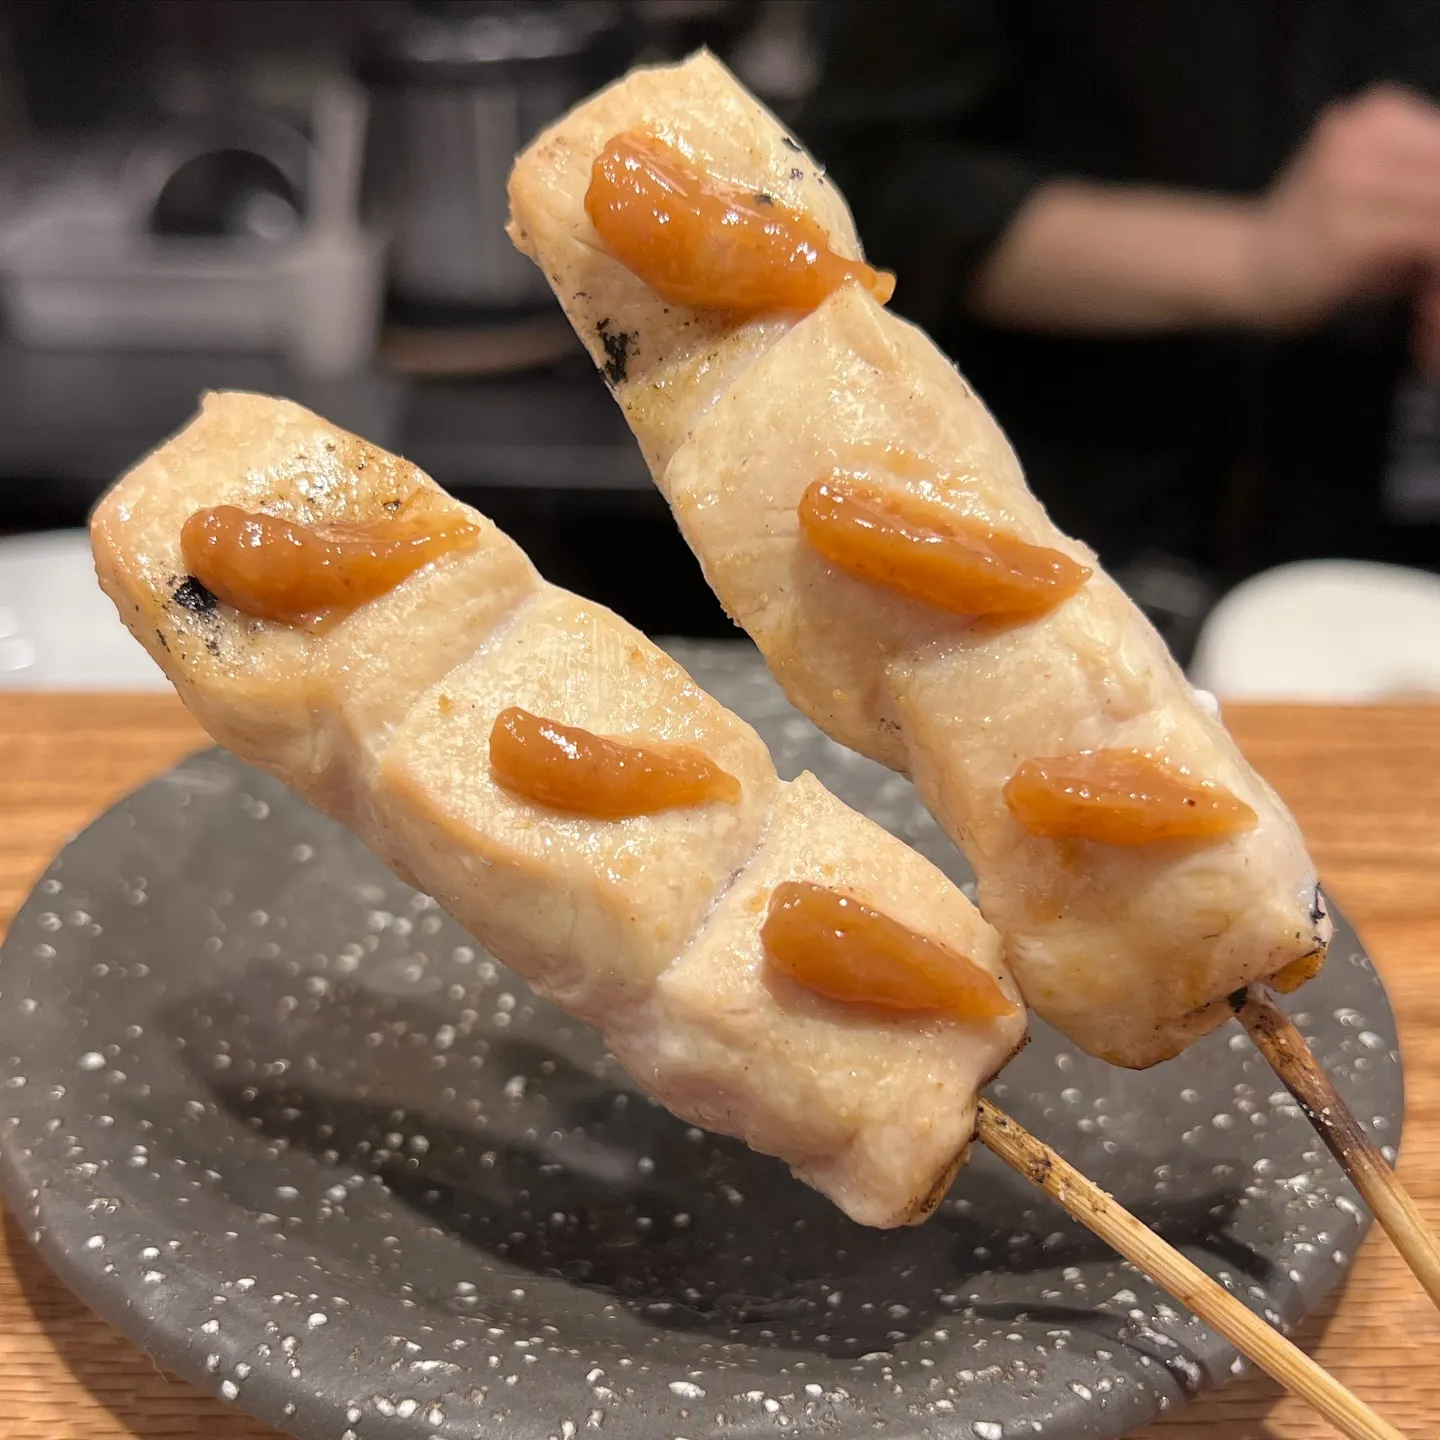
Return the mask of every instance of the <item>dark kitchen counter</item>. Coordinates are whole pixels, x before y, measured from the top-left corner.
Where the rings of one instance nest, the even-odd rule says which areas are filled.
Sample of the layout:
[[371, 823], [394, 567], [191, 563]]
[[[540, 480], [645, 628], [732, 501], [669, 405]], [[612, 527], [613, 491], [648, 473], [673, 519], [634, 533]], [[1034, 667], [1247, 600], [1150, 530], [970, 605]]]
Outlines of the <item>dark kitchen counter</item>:
[[671, 521], [627, 428], [596, 373], [582, 356], [541, 371], [483, 379], [421, 379], [376, 371], [341, 381], [303, 380], [270, 356], [31, 349], [0, 340], [0, 530], [78, 526], [111, 479], [185, 422], [204, 389], [243, 389], [287, 396], [415, 462], [459, 497], [484, 510], [525, 546], [547, 577], [610, 605], [648, 631], [702, 635], [733, 633]]
[[475, 380], [421, 380], [375, 371], [341, 381], [303, 380], [271, 356], [31, 349], [0, 341], [0, 486], [9, 505], [15, 481], [63, 481], [53, 494], [94, 498], [117, 471], [185, 422], [203, 389], [244, 389], [288, 396], [384, 446], [401, 451], [451, 488], [532, 488], [611, 491], [648, 489], [649, 477], [625, 425], [587, 361], [577, 360], [534, 373]]

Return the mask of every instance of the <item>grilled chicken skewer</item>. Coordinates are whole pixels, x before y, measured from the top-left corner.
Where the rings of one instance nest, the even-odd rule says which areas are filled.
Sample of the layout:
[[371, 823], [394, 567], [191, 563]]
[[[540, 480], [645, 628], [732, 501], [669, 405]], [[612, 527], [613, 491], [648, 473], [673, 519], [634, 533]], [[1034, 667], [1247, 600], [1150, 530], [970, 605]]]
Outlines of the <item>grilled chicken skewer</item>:
[[478, 514], [448, 499], [422, 473], [285, 401], [236, 394], [209, 396], [198, 419], [114, 486], [91, 521], [98, 576], [122, 615], [212, 735], [349, 825], [403, 876], [424, 887], [536, 988], [600, 1029], [630, 1073], [678, 1114], [777, 1154], [856, 1219], [879, 1226], [918, 1222], [940, 1200], [975, 1133], [1138, 1263], [1168, 1277], [1220, 1330], [1358, 1440], [1398, 1440], [1398, 1432], [1042, 1145], [974, 1093], [1024, 1040], [1024, 1020], [994, 934], [952, 884], [913, 851], [827, 794], [810, 775], [781, 785], [759, 738], [618, 617], [541, 581], [521, 551]]
[[981, 909], [1002, 933], [1028, 1004], [1088, 1052], [1133, 1068], [1164, 1060], [1231, 1016], [1226, 996], [1256, 980], [1292, 985], [1318, 969], [1330, 933], [1311, 862], [1293, 820], [1186, 683], [1152, 629], [1084, 548], [1051, 525], [992, 418], [927, 336], [882, 308], [890, 282], [865, 266], [846, 206], [794, 139], [708, 54], [678, 66], [636, 71], [544, 131], [517, 161], [510, 184], [512, 238], [539, 264], [609, 382], [678, 521], [727, 611], [752, 635], [790, 700], [836, 740], [906, 773], [979, 876]]
[[[1027, 488], [1016, 458], [984, 406], [926, 335], [883, 309], [894, 282], [865, 264], [847, 207], [800, 145], [707, 53], [676, 66], [636, 71], [545, 130], [518, 159], [510, 183], [512, 239], [539, 264], [628, 418], [657, 482], [725, 608], [751, 634], [792, 702], [837, 740], [913, 777], [926, 804], [977, 870], [981, 911], [1000, 929], [1027, 1003], [1089, 1053], [1141, 1068], [1169, 1058], [1237, 1011], [1249, 1026], [1265, 987], [1292, 990], [1320, 968], [1331, 932], [1313, 867], [1293, 820], [1175, 667], [1158, 636], [1083, 546], [1057, 531]], [[1438, 1304], [1440, 1249], [1389, 1169], [1358, 1160], [1355, 1145], [1332, 1146]], [[1319, 1091], [1261, 1046], [1305, 1104]], [[1362, 1134], [1348, 1113], [1340, 1132]]]
[[996, 935], [955, 885], [903, 843], [834, 798], [810, 774], [783, 785], [760, 738], [620, 617], [544, 582], [519, 547], [412, 467], [285, 401], [226, 393], [208, 397], [198, 419], [118, 482], [94, 513], [91, 533], [102, 587], [211, 736], [355, 830], [397, 873], [428, 892], [536, 989], [597, 1029], [641, 1086], [680, 1116], [779, 1156], [856, 1220], [881, 1227], [920, 1221], [941, 1198], [973, 1137], [977, 1091], [1024, 1042], [1025, 1020]]

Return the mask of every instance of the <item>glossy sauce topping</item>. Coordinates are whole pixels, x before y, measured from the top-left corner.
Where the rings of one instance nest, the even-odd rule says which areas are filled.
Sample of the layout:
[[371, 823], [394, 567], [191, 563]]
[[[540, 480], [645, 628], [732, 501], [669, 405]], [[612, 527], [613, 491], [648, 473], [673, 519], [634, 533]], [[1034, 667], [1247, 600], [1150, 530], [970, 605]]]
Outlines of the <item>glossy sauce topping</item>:
[[1271, 988], [1283, 994], [1288, 994], [1298, 989], [1318, 974], [1326, 959], [1326, 949], [1318, 948], [1310, 954], [1300, 957], [1286, 965], [1269, 977], [1268, 983]]
[[449, 552], [473, 547], [480, 528], [457, 512], [438, 513], [432, 504], [412, 498], [394, 513], [369, 521], [311, 526], [225, 505], [193, 513], [182, 527], [182, 553], [189, 573], [221, 601], [248, 615], [319, 631], [355, 608], [387, 592], [424, 565]]
[[787, 881], [775, 887], [761, 937], [770, 960], [793, 981], [829, 999], [896, 1010], [946, 1013], [967, 1021], [1010, 1015], [1018, 1008], [1005, 996], [997, 981], [978, 964], [846, 894], [807, 882]]
[[1036, 545], [909, 497], [886, 494], [839, 473], [807, 487], [799, 507], [800, 530], [807, 543], [827, 560], [850, 575], [946, 612], [969, 615], [1032, 617], [1052, 609], [1083, 586], [1093, 572], [1058, 551]]
[[1228, 791], [1208, 781], [1198, 781], [1145, 750], [1103, 749], [1025, 761], [1004, 787], [1004, 797], [1016, 821], [1031, 834], [1049, 838], [1081, 838], [1112, 845], [1138, 845], [1160, 840], [1221, 838], [1253, 828], [1258, 819], [1252, 808]]
[[750, 192], [704, 175], [679, 149], [641, 130], [614, 137], [595, 160], [584, 206], [608, 253], [672, 304], [747, 314], [785, 310], [810, 311], [848, 280], [862, 284], [883, 304], [893, 293], [895, 277], [834, 253], [818, 223], [763, 193]]
[[712, 802], [736, 803], [742, 794], [739, 782], [696, 748], [662, 742], [645, 747], [631, 745], [511, 707], [498, 715], [490, 736], [490, 773], [499, 786], [527, 801], [569, 813], [610, 820], [645, 815]]

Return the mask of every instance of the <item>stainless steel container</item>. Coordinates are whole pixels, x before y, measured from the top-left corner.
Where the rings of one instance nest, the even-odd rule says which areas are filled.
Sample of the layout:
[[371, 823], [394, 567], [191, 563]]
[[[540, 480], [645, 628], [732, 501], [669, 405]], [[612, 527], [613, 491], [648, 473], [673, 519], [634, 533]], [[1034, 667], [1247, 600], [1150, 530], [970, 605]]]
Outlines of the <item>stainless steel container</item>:
[[390, 279], [392, 292], [404, 302], [474, 311], [521, 311], [545, 303], [549, 294], [541, 274], [513, 248], [505, 234], [507, 177], [515, 155], [543, 126], [569, 108], [607, 75], [616, 37], [614, 8], [596, 0], [576, 4], [440, 3], [413, 6], [404, 21], [376, 38], [364, 55], [360, 73], [372, 91], [372, 126], [367, 163], [367, 207], [385, 221], [392, 237]]

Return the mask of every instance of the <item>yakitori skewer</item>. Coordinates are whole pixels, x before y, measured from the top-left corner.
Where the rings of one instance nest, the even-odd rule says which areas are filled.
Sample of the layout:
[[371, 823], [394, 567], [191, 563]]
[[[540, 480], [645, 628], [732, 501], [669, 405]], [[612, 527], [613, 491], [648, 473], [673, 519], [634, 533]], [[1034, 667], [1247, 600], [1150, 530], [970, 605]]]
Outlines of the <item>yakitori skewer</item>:
[[617, 617], [543, 582], [518, 548], [477, 513], [447, 498], [422, 473], [289, 403], [236, 395], [211, 397], [198, 420], [118, 483], [91, 522], [99, 576], [123, 616], [213, 735], [346, 822], [401, 874], [413, 877], [540, 990], [597, 1027], [639, 1082], [678, 1113], [780, 1155], [854, 1217], [878, 1225], [916, 1223], [938, 1202], [975, 1134], [1355, 1440], [1397, 1440], [1397, 1432], [1071, 1167], [975, 1093], [1023, 1040], [1024, 1021], [994, 933], [950, 882], [907, 846], [828, 796], [809, 776], [783, 786], [754, 731], [695, 688], [681, 669]]
[[[790, 700], [836, 740], [905, 773], [978, 874], [981, 909], [1006, 939], [1007, 956], [1029, 1006], [1089, 1053], [1137, 1069], [1168, 1059], [1230, 1017], [1229, 995], [1261, 982], [1289, 991], [1320, 969], [1332, 929], [1298, 826], [1171, 659], [1161, 639], [1087, 549], [1055, 528], [1030, 491], [1006, 439], [969, 386], [924, 334], [885, 309], [895, 279], [866, 265], [844, 201], [803, 148], [712, 56], [702, 53], [679, 65], [637, 70], [555, 122], [518, 158], [510, 183], [512, 238], [541, 268], [606, 378], [709, 581], [730, 615], [749, 631]], [[1335, 1150], [1363, 1190], [1377, 1183], [1352, 1145]], [[1418, 1219], [1387, 1177], [1388, 1213]]]
[[1351, 1179], [1396, 1248], [1436, 1304], [1440, 1306], [1440, 1243], [1389, 1163], [1344, 1100], [1306, 1042], [1302, 1034], [1262, 985], [1253, 985], [1232, 997], [1233, 1011]]
[[[353, 830], [402, 876], [424, 889], [534, 988], [598, 1031], [638, 1084], [677, 1114], [778, 1156], [858, 1222], [885, 1227], [920, 1222], [941, 1199], [972, 1142], [976, 1093], [1025, 1041], [1025, 1016], [995, 933], [957, 886], [910, 847], [832, 796], [809, 774], [782, 783], [761, 738], [620, 616], [543, 581], [517, 544], [415, 468], [285, 400], [221, 393], [179, 434], [123, 477], [97, 507], [91, 526], [99, 578], [123, 617], [216, 740], [273, 773]], [[889, 1005], [855, 1007], [855, 991]]]
[[1108, 1194], [983, 1096], [979, 1102], [976, 1137], [999, 1157], [1051, 1196], [1070, 1216], [1086, 1226], [1229, 1341], [1250, 1360], [1293, 1394], [1306, 1401], [1341, 1433], [1355, 1440], [1403, 1440], [1403, 1435], [1284, 1336], [1265, 1323], [1222, 1286], [1141, 1222]]

